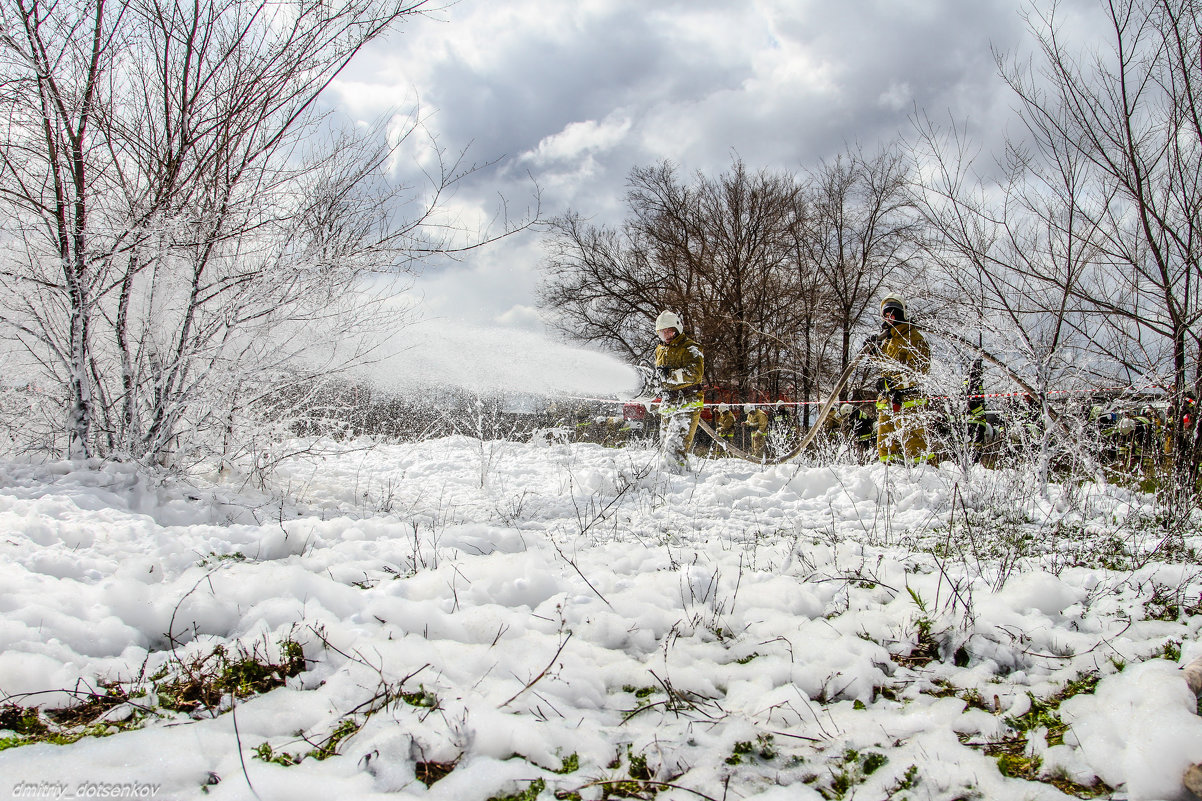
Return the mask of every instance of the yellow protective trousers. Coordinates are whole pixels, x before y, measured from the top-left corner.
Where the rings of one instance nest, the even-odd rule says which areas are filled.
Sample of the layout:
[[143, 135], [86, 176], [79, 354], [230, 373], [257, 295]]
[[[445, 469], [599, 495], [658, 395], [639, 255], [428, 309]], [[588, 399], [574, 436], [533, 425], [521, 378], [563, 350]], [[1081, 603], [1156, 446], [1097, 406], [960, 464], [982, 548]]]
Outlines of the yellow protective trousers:
[[929, 400], [925, 398], [914, 398], [903, 401], [900, 411], [895, 412], [891, 401], [886, 395], [877, 399], [877, 449], [880, 462], [903, 462], [910, 464], [930, 460], [933, 456], [928, 452], [925, 427], [923, 422], [924, 412]]

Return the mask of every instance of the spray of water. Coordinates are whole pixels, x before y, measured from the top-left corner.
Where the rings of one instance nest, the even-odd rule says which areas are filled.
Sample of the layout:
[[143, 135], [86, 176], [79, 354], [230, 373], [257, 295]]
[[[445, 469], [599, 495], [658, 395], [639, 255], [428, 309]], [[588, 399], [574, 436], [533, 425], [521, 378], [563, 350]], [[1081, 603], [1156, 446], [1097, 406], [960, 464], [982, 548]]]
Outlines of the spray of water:
[[637, 391], [640, 381], [637, 370], [613, 356], [557, 343], [531, 331], [480, 327], [449, 320], [423, 320], [406, 327], [402, 333], [377, 350], [372, 364], [362, 374], [362, 378], [383, 390], [400, 394], [427, 391], [429, 387], [448, 386], [479, 394], [494, 395], [528, 394], [596, 398], [629, 398]]

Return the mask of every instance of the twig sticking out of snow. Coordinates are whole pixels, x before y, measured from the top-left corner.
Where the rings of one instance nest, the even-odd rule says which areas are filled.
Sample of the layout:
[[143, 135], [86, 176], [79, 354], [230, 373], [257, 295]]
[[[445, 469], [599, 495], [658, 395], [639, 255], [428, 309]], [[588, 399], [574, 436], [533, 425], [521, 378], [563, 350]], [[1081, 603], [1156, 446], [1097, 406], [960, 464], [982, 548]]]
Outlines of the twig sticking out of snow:
[[527, 683], [524, 687], [503, 703], [499, 707], [504, 708], [546, 676], [557, 660], [568, 642], [572, 636], [572, 632], [568, 631], [567, 635], [561, 642], [557, 650], [551, 659], [541, 672]]

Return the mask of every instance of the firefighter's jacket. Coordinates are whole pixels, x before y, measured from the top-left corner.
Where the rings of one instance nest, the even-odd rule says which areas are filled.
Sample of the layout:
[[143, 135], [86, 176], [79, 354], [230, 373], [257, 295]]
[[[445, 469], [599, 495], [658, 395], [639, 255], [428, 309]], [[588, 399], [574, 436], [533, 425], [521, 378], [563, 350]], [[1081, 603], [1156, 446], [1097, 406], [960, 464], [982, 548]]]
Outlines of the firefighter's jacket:
[[875, 439], [875, 418], [870, 408], [862, 404], [857, 404], [851, 414], [847, 423], [850, 435], [860, 442], [868, 442]]
[[725, 410], [718, 414], [716, 432], [719, 436], [727, 438], [733, 438], [737, 419], [735, 413], [729, 410]]
[[702, 409], [704, 398], [701, 388], [704, 368], [703, 353], [698, 343], [683, 333], [678, 333], [670, 342], [658, 345], [655, 352], [655, 366], [662, 377], [661, 381], [663, 406], [661, 410], [690, 408]]
[[929, 347], [925, 339], [916, 327], [907, 322], [898, 322], [888, 328], [878, 346], [878, 356], [881, 372], [885, 384], [884, 393], [914, 391], [917, 387], [917, 376], [928, 372], [930, 365], [930, 354]]
[[756, 407], [752, 412], [748, 413], [744, 424], [752, 429], [754, 434], [763, 435], [767, 432], [769, 425], [769, 420], [768, 416], [762, 408]]
[[884, 463], [904, 458], [907, 462], [928, 461], [934, 458], [927, 450], [925, 429], [921, 417], [912, 414], [929, 402], [919, 394], [918, 377], [928, 372], [930, 364], [929, 346], [916, 327], [906, 322], [898, 322], [886, 327], [878, 347], [878, 360], [881, 376], [877, 406], [877, 443], [879, 459]]

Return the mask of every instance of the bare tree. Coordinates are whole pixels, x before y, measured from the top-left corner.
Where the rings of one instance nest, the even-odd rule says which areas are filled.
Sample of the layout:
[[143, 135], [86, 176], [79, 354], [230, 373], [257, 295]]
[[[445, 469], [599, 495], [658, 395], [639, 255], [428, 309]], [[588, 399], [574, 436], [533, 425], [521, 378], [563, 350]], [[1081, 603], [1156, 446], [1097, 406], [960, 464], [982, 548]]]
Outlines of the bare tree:
[[[426, 224], [447, 189], [471, 169], [454, 157], [441, 162], [427, 188], [397, 186], [384, 173], [405, 137], [422, 130], [416, 117], [398, 133], [348, 133], [318, 107], [323, 92], [363, 47], [407, 18], [424, 12], [427, 0], [343, 0], [312, 2], [133, 0], [15, 0], [0, 7], [0, 102], [5, 128], [0, 150], [0, 198], [7, 212], [0, 320], [39, 359], [50, 378], [67, 389], [69, 455], [110, 454], [149, 459], [169, 448], [182, 431], [242, 405], [282, 381], [308, 380], [345, 362], [329, 345], [372, 317], [382, 298], [359, 292], [367, 275], [400, 272], [417, 257], [481, 243], [456, 241]], [[399, 212], [403, 199], [417, 200], [418, 211], [402, 218]]]
[[789, 307], [793, 312], [788, 333], [793, 352], [792, 361], [798, 365], [797, 371], [800, 377], [799, 400], [803, 401], [802, 412], [804, 426], [809, 427], [812, 408], [811, 404], [820, 394], [822, 376], [841, 373], [841, 367], [834, 365], [836, 348], [832, 346], [838, 332], [838, 319], [831, 311], [836, 308], [830, 288], [824, 279], [824, 274], [809, 256], [811, 248], [806, 240], [808, 233], [808, 208], [803, 197], [799, 197], [791, 239], [791, 277], [786, 294]]
[[1054, 390], [1085, 389], [1098, 378], [1082, 355], [1094, 346], [1087, 335], [1091, 316], [1071, 292], [1091, 271], [1098, 251], [1090, 243], [1089, 223], [1076, 213], [1073, 200], [1087, 190], [1071, 157], [1060, 163], [1063, 169], [1048, 169], [1021, 149], [1010, 148], [988, 179], [977, 171], [976, 156], [962, 128], [953, 123], [943, 130], [926, 118], [917, 121], [916, 162], [925, 168], [924, 180], [913, 185], [915, 204], [924, 217], [929, 234], [924, 243], [932, 301], [940, 310], [937, 319], [928, 319], [927, 327], [954, 344], [968, 362], [978, 356], [972, 347], [1002, 361], [1038, 393], [1039, 414], [1045, 421], [1037, 466], [1044, 480], [1056, 451], [1051, 436], [1049, 397]]
[[[1034, 62], [997, 57], [1004, 78], [1017, 97], [1026, 135], [1010, 143], [999, 181], [974, 180], [959, 131], [942, 138], [928, 124], [919, 136], [926, 143], [922, 206], [941, 234], [937, 250], [970, 272], [944, 271], [965, 297], [979, 296], [983, 311], [1005, 321], [1012, 343], [1022, 345], [1041, 390], [1089, 364], [1095, 378], [1170, 386], [1176, 410], [1202, 390], [1202, 303], [1199, 294], [1202, 236], [1202, 110], [1197, 91], [1202, 82], [1200, 7], [1196, 0], [1108, 0], [1098, 5], [1109, 32], [1109, 46], [1085, 52], [1071, 47], [1060, 26], [1057, 7], [1026, 17], [1038, 49]], [[1176, 431], [1175, 460], [1185, 488], [1196, 487], [1202, 444], [1197, 425]]]
[[645, 252], [615, 228], [592, 225], [577, 212], [570, 212], [550, 221], [550, 234], [545, 241], [546, 255], [543, 264], [544, 279], [539, 290], [539, 304], [554, 313], [553, 323], [572, 339], [601, 346], [634, 361], [645, 358], [653, 345], [648, 327], [660, 310], [668, 293], [667, 282], [657, 272]]
[[[1202, 43], [1197, 0], [1113, 0], [1100, 4], [1110, 35], [1109, 48], [1080, 56], [1065, 43], [1054, 11], [1028, 17], [1039, 46], [1040, 68], [1037, 72], [1022, 63], [1001, 61], [1006, 80], [1018, 97], [1033, 148], [1064, 173], [1071, 168], [1086, 188], [1070, 198], [1078, 227], [1074, 237], [1094, 250], [1089, 270], [1069, 282], [1037, 272], [1026, 273], [1034, 280], [1051, 282], [1089, 310], [1099, 325], [1089, 333], [1111, 345], [1106, 349], [1127, 373], [1171, 386], [1177, 410], [1188, 395], [1196, 399], [1202, 389], [1202, 308], [1199, 288], [1202, 249], [1202, 68], [1197, 55]], [[1195, 485], [1202, 445], [1196, 420], [1192, 430], [1177, 430], [1176, 464], [1186, 477], [1181, 486]]]
[[744, 393], [779, 390], [783, 380], [791, 380], [781, 366], [791, 350], [787, 337], [792, 333], [795, 310], [790, 299], [792, 246], [800, 189], [792, 175], [751, 171], [738, 159], [717, 179], [698, 174], [690, 184], [682, 182], [669, 162], [631, 170], [627, 195], [628, 218], [620, 229], [587, 225], [577, 213], [554, 221], [540, 302], [555, 313], [558, 326], [573, 338], [602, 344], [635, 359], [645, 356], [652, 343], [649, 327], [660, 309], [680, 310], [692, 332], [706, 345], [708, 378]]
[[839, 368], [845, 367], [850, 358], [853, 332], [867, 316], [875, 321], [875, 304], [888, 281], [908, 282], [918, 270], [914, 259], [918, 246], [920, 228], [908, 194], [908, 162], [899, 147], [889, 146], [870, 156], [857, 147], [820, 166], [809, 175], [806, 195], [809, 213], [796, 241], [800, 257], [813, 266], [823, 281], [836, 321], [840, 341]]

